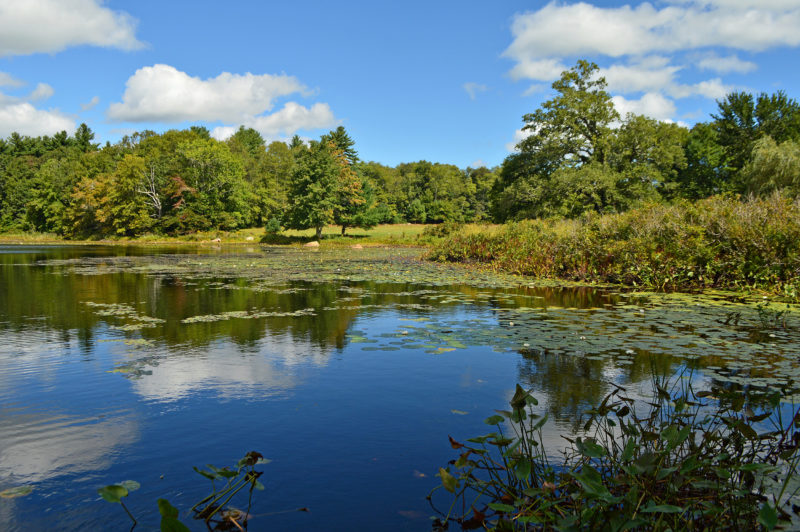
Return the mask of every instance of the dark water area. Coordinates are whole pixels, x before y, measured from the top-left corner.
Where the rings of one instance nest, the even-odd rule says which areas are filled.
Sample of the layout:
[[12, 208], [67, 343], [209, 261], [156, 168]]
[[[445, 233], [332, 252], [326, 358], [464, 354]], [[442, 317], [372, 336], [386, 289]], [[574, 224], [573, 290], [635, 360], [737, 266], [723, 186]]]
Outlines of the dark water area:
[[[158, 529], [157, 498], [169, 499], [193, 531], [206, 529], [185, 511], [210, 492], [210, 482], [191, 470], [193, 466], [232, 465], [248, 451], [257, 450], [272, 462], [261, 466], [266, 490], [255, 494], [249, 530], [426, 530], [432, 513], [425, 496], [439, 481], [435, 472], [454, 456], [446, 437], [466, 438], [488, 432], [484, 419], [506, 405], [517, 383], [532, 388], [552, 420], [545, 433], [554, 453], [563, 445], [560, 435], [576, 430], [581, 412], [607, 394], [613, 383], [645, 391], [653, 376], [691, 370], [696, 381], [767, 386], [795, 378], [800, 338], [795, 327], [767, 327], [756, 303], [728, 294], [681, 295], [629, 294], [593, 287], [535, 286], [524, 280], [420, 262], [417, 250], [308, 251], [258, 247], [240, 248], [186, 247], [181, 248], [0, 246], [0, 490], [31, 485], [30, 496], [0, 500], [0, 530], [129, 530], [131, 522], [120, 507], [99, 498], [97, 488], [130, 479], [142, 485], [125, 500], [143, 530]], [[796, 307], [784, 314], [790, 325], [798, 319]], [[309, 512], [283, 512], [304, 506]]]

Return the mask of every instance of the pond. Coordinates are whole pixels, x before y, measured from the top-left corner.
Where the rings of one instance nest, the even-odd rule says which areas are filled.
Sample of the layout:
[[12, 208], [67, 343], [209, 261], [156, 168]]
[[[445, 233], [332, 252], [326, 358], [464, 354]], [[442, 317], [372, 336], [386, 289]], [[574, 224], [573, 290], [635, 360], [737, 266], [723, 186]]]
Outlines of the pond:
[[533, 389], [551, 420], [545, 435], [557, 454], [562, 435], [577, 430], [580, 412], [601, 399], [615, 383], [637, 390], [647, 390], [653, 376], [689, 370], [695, 379], [765, 387], [796, 381], [800, 340], [798, 308], [727, 293], [681, 294], [624, 293], [611, 288], [542, 285], [521, 278], [421, 261], [416, 249], [310, 250], [263, 247], [0, 246], [0, 491], [21, 486], [34, 488], [26, 497], [0, 498], [0, 524], [4, 530], [128, 530], [131, 522], [119, 506], [102, 501], [96, 489], [129, 479], [142, 485], [125, 500], [143, 530], [158, 529], [157, 498], [163, 497], [182, 510], [181, 519], [195, 530], [206, 529], [185, 511], [208, 493], [210, 485], [192, 467], [232, 465], [248, 451], [256, 450], [272, 461], [262, 467], [265, 490], [254, 495], [250, 530], [423, 530], [430, 527], [431, 509], [425, 497], [439, 482], [435, 472], [454, 456], [446, 437], [465, 438], [487, 432], [483, 419], [505, 406], [517, 383]]

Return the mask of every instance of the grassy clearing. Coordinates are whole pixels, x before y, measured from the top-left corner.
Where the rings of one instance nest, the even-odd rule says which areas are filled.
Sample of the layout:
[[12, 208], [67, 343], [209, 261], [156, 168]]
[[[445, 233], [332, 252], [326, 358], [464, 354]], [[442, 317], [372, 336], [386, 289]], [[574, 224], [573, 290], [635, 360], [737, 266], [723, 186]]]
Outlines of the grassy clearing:
[[468, 226], [435, 244], [427, 257], [441, 261], [484, 263], [498, 270], [541, 278], [562, 279], [574, 281], [611, 283], [660, 289], [682, 290], [712, 287], [738, 289], [748, 287], [780, 292], [788, 297], [797, 298], [800, 293], [800, 204], [776, 195], [765, 199], [754, 199], [744, 202], [729, 197], [715, 197], [693, 203], [683, 202], [673, 205], [652, 204], [620, 214], [599, 216], [595, 214], [575, 220], [533, 220], [491, 227]]
[[[263, 228], [249, 228], [236, 231], [216, 231], [198, 232], [186, 235], [172, 236], [149, 234], [136, 237], [117, 237], [88, 240], [69, 240], [55, 234], [45, 233], [12, 232], [0, 234], [0, 244], [123, 244], [149, 245], [219, 243], [232, 244], [265, 243], [269, 244], [300, 245], [314, 240], [314, 230], [286, 230], [273, 235], [266, 234]], [[348, 246], [357, 244], [366, 245], [426, 245], [438, 239], [422, 233], [428, 225], [418, 224], [385, 224], [368, 230], [353, 228], [348, 229], [346, 237], [341, 236], [341, 228], [337, 226], [326, 227], [323, 232], [323, 245]]]

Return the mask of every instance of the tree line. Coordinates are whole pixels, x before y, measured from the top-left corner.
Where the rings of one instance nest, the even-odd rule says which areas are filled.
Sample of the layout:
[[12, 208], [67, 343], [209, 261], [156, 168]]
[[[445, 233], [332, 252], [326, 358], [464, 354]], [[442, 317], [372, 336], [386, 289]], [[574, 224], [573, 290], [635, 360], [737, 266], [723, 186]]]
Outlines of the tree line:
[[487, 220], [495, 173], [485, 168], [463, 170], [453, 165], [418, 161], [392, 167], [360, 160], [351, 136], [341, 127], [307, 143], [296, 136], [289, 142], [266, 142], [256, 130], [242, 127], [225, 142], [211, 138], [206, 128], [197, 126], [158, 134], [147, 130], [123, 137], [119, 142], [101, 147], [94, 142], [94, 133], [83, 123], [71, 137], [66, 132], [35, 138], [14, 134], [0, 141], [0, 230], [25, 230], [54, 233], [73, 238], [96, 236], [134, 236], [149, 233], [176, 235], [200, 231], [265, 226], [274, 231], [284, 228], [316, 228], [318, 238], [324, 225], [341, 225], [343, 234], [349, 227], [371, 227], [380, 223], [466, 221]]
[[697, 199], [719, 194], [764, 195], [777, 190], [796, 198], [800, 192], [800, 105], [783, 92], [756, 95], [734, 91], [718, 102], [718, 113], [691, 128], [634, 114], [622, 117], [617, 111], [595, 64], [581, 60], [552, 84], [555, 95], [522, 119], [527, 136], [498, 168], [459, 168], [453, 165], [422, 161], [389, 166], [361, 160], [351, 137], [342, 126], [307, 143], [296, 136], [289, 142], [266, 142], [257, 131], [243, 126], [225, 142], [211, 138], [206, 128], [197, 126], [161, 133], [145, 130], [100, 147], [84, 123], [70, 136], [66, 132], [35, 138], [13, 134], [0, 141], [0, 230], [25, 230], [54, 233], [70, 238], [155, 233], [175, 235], [201, 231], [266, 226], [268, 230], [315, 228], [318, 238], [325, 225], [368, 228], [380, 223], [499, 222], [523, 218], [577, 217], [587, 212], [623, 212], [643, 202]]
[[542, 104], [538, 110], [523, 117], [524, 129], [529, 135], [517, 145], [517, 151], [504, 160], [492, 193], [492, 213], [495, 220], [556, 217], [575, 218], [586, 212], [611, 213], [625, 212], [639, 203], [657, 201], [669, 202], [681, 198], [695, 200], [720, 194], [765, 195], [777, 190], [796, 198], [800, 192], [800, 105], [781, 91], [770, 95], [733, 92], [717, 102], [718, 108], [711, 121], [698, 123], [691, 128], [634, 114], [620, 117], [595, 64], [580, 60], [575, 67], [563, 73], [552, 86], [555, 96]]

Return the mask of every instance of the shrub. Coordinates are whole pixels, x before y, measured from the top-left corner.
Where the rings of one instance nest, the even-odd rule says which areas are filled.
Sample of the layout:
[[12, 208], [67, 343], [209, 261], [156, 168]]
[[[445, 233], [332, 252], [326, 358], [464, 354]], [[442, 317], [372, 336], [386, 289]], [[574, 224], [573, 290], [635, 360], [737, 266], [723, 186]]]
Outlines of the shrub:
[[800, 278], [800, 203], [777, 195], [743, 202], [731, 197], [714, 197], [693, 203], [685, 201], [672, 205], [650, 204], [619, 214], [604, 215], [590, 214], [576, 220], [531, 220], [507, 224], [499, 231], [458, 231], [436, 244], [427, 256], [435, 261], [479, 261], [509, 272], [540, 277], [593, 282], [606, 282], [663, 289], [754, 286], [792, 293]]

